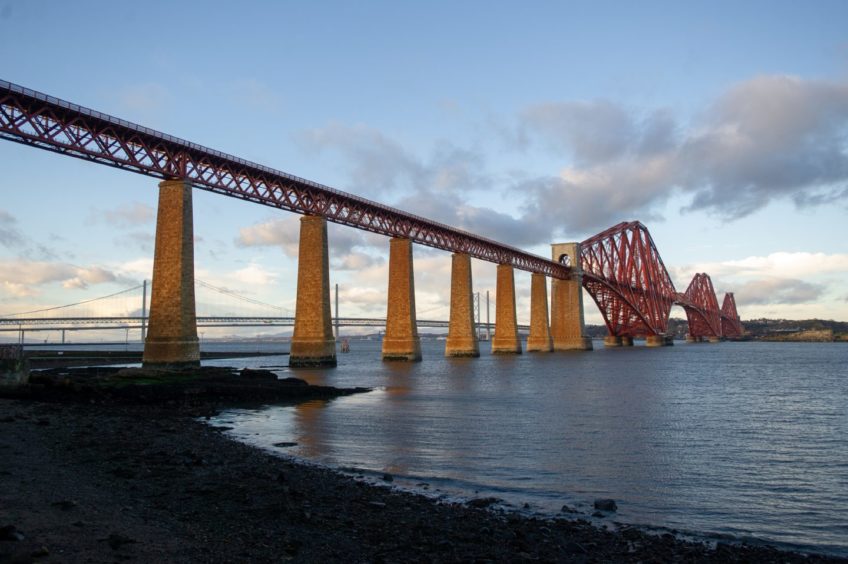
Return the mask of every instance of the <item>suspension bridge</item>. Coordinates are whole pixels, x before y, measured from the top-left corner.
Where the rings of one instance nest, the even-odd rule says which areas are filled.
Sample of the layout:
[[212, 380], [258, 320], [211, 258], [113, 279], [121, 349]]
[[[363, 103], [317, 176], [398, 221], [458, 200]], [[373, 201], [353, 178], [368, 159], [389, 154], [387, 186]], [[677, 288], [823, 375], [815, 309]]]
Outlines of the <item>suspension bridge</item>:
[[[149, 283], [145, 282], [111, 294], [69, 304], [13, 313], [0, 313], [0, 333], [17, 333], [17, 341], [22, 344], [27, 334], [32, 333], [60, 332], [59, 342], [65, 343], [65, 332], [98, 331], [134, 331], [139, 341], [144, 342], [144, 331], [149, 319], [146, 313], [149, 309]], [[239, 293], [234, 290], [195, 279], [198, 309], [197, 328], [228, 328], [277, 327], [290, 328], [294, 326], [295, 317], [290, 309], [271, 304]], [[336, 328], [362, 327], [385, 328], [386, 318], [350, 317], [340, 317], [337, 311], [333, 318], [333, 323]], [[417, 325], [428, 328], [449, 328], [449, 320], [420, 319]], [[481, 320], [479, 307], [475, 307], [475, 321], [479, 331], [490, 333], [494, 329], [494, 325]], [[518, 325], [525, 332], [530, 328], [526, 325]]]

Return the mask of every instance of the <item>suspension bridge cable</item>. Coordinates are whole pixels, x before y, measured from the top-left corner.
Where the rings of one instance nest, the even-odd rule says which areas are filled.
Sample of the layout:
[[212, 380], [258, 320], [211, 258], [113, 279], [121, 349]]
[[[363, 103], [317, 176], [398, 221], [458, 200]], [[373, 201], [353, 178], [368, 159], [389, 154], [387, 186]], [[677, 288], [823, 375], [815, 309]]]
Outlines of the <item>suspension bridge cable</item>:
[[195, 282], [199, 285], [204, 287], [236, 298], [253, 304], [277, 310], [282, 313], [287, 311], [285, 308], [267, 303], [262, 301], [247, 297], [237, 293], [235, 291], [213, 285], [195, 278]]
[[144, 285], [137, 285], [137, 286], [111, 294], [74, 303], [35, 310], [0, 315], [0, 317], [12, 317], [21, 315], [25, 315], [50, 311], [86, 304], [92, 302], [109, 298], [140, 289]]

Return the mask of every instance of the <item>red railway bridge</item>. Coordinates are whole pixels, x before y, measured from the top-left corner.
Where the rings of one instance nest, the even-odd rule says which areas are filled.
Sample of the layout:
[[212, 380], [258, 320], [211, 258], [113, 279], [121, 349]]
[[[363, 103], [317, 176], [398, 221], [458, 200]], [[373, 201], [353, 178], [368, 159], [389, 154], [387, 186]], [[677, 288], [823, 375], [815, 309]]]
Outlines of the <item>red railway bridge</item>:
[[[454, 253], [451, 298], [451, 317], [447, 354], [451, 356], [477, 356], [477, 344], [470, 321], [470, 257], [498, 264], [496, 327], [493, 352], [507, 353], [522, 352], [517, 340], [513, 268], [534, 273], [528, 350], [560, 350], [591, 347], [583, 335], [581, 287], [587, 290], [599, 307], [609, 331], [606, 345], [631, 344], [634, 337], [645, 337], [650, 345], [668, 344], [667, 329], [671, 305], [682, 305], [687, 315], [691, 340], [737, 338], [743, 334], [733, 294], [726, 294], [720, 309], [709, 275], [697, 274], [684, 293], [677, 292], [647, 229], [639, 222], [621, 223], [582, 242], [553, 245], [552, 260], [480, 236], [202, 146], [4, 81], [0, 81], [0, 138], [30, 146], [161, 179], [149, 334], [145, 349], [145, 362], [170, 364], [196, 361], [196, 322], [194, 310], [191, 188], [197, 188], [304, 215], [301, 225], [297, 307], [291, 365], [335, 364], [335, 346], [330, 326], [326, 222], [333, 222], [391, 237], [387, 323], [383, 354], [385, 359], [421, 359], [415, 322], [411, 242]], [[550, 326], [548, 320], [546, 277], [552, 278]]]

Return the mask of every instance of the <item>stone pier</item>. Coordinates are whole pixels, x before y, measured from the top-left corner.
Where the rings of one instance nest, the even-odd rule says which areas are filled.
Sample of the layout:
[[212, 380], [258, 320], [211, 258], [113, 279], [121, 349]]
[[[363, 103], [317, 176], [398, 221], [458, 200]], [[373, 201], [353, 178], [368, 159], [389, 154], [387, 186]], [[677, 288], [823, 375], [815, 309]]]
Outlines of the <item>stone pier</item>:
[[623, 343], [622, 337], [614, 335], [608, 335], [604, 337], [604, 348], [613, 348], [622, 347]]
[[546, 276], [539, 273], [533, 273], [531, 280], [531, 307], [530, 332], [527, 341], [526, 350], [529, 352], [549, 352], [553, 350], [552, 341], [549, 326], [547, 286]]
[[390, 245], [389, 272], [386, 328], [382, 348], [382, 360], [420, 361], [422, 357], [416, 321], [412, 248], [412, 243], [409, 239], [391, 238]]
[[582, 271], [580, 267], [580, 249], [578, 243], [561, 243], [552, 245], [553, 261], [562, 262], [567, 258], [572, 269], [572, 276], [568, 279], [552, 279], [551, 331], [554, 351], [577, 350], [593, 350], [592, 339], [585, 335], [583, 307], [582, 284]]
[[289, 367], [319, 367], [336, 366], [336, 350], [332, 327], [330, 299], [327, 223], [325, 218], [318, 216], [303, 216], [300, 221], [297, 291], [294, 332], [292, 337], [289, 361]]
[[496, 292], [496, 307], [495, 334], [492, 340], [492, 354], [521, 354], [522, 350], [518, 334], [516, 314], [516, 303], [513, 266], [500, 263], [497, 267]]
[[468, 254], [452, 254], [450, 320], [445, 353], [447, 357], [479, 357], [479, 349], [477, 337], [474, 325], [474, 310], [472, 298], [472, 283], [471, 260]]
[[630, 347], [634, 346], [634, 340], [632, 336], [622, 336], [621, 339], [621, 346], [624, 347]]
[[666, 335], [646, 335], [646, 347], [654, 347], [673, 346], [673, 337]]
[[185, 367], [200, 366], [200, 357], [196, 325], [193, 238], [192, 188], [188, 181], [170, 180], [160, 182], [155, 243], [151, 301], [147, 335], [144, 346], [143, 363], [145, 367]]

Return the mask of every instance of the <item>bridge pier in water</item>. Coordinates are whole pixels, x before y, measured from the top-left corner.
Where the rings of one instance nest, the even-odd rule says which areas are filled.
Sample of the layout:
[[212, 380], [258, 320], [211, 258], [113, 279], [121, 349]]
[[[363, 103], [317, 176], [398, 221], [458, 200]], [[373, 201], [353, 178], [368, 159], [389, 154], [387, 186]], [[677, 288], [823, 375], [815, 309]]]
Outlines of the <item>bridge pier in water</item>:
[[191, 367], [200, 365], [199, 343], [197, 336], [195, 300], [193, 237], [192, 186], [187, 180], [169, 180], [159, 183], [159, 190], [150, 312], [143, 354], [143, 366]]
[[419, 336], [417, 330], [415, 307], [413, 260], [411, 239], [391, 238], [390, 243], [389, 272], [386, 327], [382, 347], [382, 360], [420, 361], [422, 357]]
[[320, 216], [307, 216], [301, 217], [298, 263], [298, 277], [294, 332], [292, 337], [289, 361], [289, 367], [321, 367], [336, 366], [336, 350], [332, 327], [330, 297], [327, 220]]
[[547, 290], [547, 281], [545, 275], [538, 273], [533, 273], [531, 280], [531, 306], [530, 331], [527, 339], [526, 350], [529, 352], [551, 352], [553, 348], [549, 325]]
[[521, 354], [522, 350], [518, 334], [516, 311], [516, 303], [513, 266], [507, 264], [499, 264], [497, 268], [496, 291], [495, 334], [491, 341], [493, 354]]
[[632, 336], [622, 336], [621, 339], [621, 346], [624, 347], [630, 347], [634, 346], [634, 340]]
[[552, 257], [555, 262], [562, 262], [563, 257], [568, 257], [571, 263], [572, 277], [568, 279], [553, 278], [551, 288], [552, 299], [551, 312], [551, 332], [554, 351], [579, 350], [593, 350], [591, 338], [585, 335], [582, 288], [582, 271], [580, 267], [580, 243], [561, 243], [552, 245]]
[[615, 348], [623, 346], [623, 341], [622, 337], [614, 335], [608, 335], [604, 337], [604, 348]]
[[479, 348], [477, 336], [474, 325], [474, 308], [472, 300], [472, 276], [470, 255], [455, 252], [452, 257], [450, 319], [445, 353], [447, 357], [479, 357]]
[[673, 346], [673, 338], [668, 335], [646, 335], [646, 347], [654, 347]]

